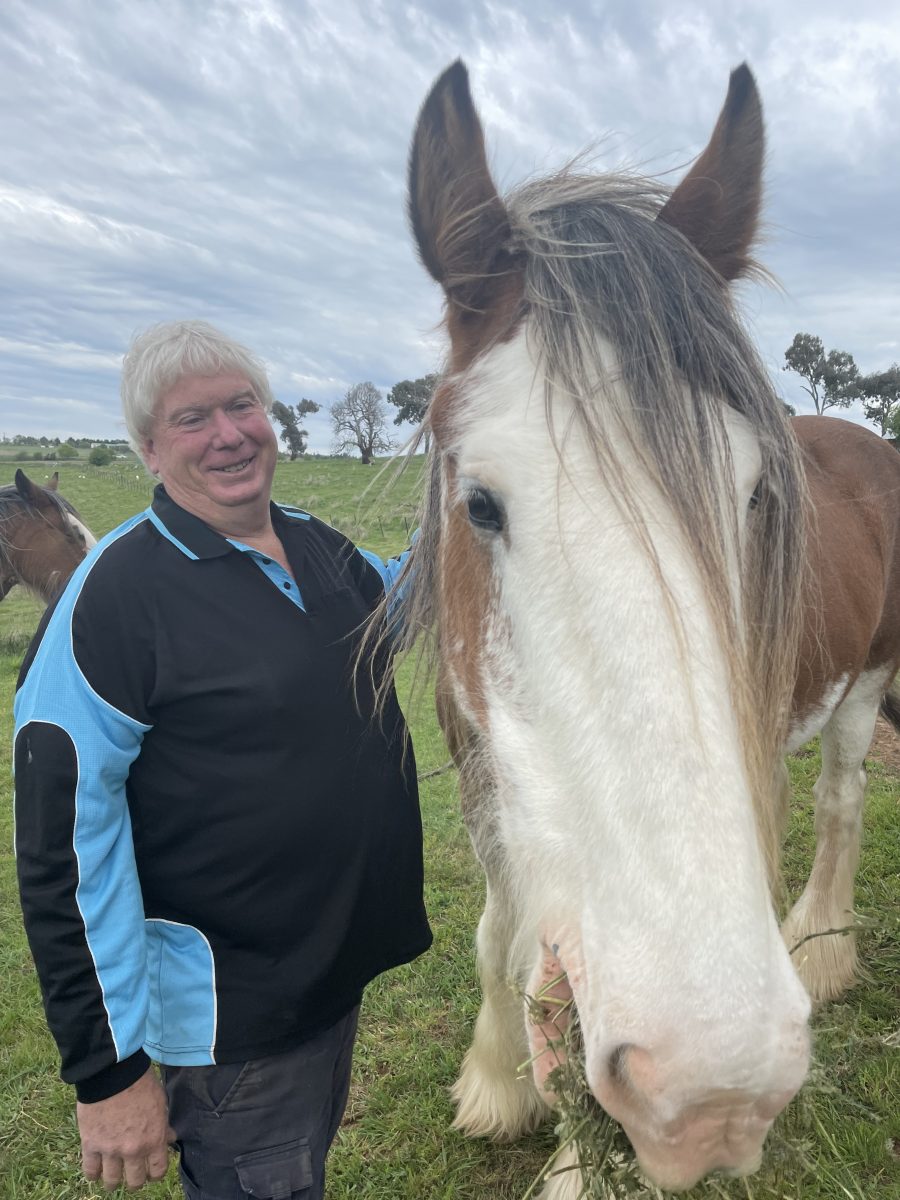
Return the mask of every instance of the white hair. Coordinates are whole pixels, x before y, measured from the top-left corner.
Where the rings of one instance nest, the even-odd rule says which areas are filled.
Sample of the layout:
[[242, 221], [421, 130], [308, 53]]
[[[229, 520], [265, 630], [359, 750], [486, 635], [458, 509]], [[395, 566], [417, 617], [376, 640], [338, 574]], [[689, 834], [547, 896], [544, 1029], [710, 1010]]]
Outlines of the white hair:
[[272, 408], [273, 398], [264, 365], [255, 355], [207, 322], [199, 320], [184, 320], [158, 324], [134, 336], [124, 357], [120, 389], [124, 417], [131, 445], [138, 454], [151, 429], [158, 401], [183, 378], [191, 375], [210, 376], [226, 372], [234, 372], [246, 376], [258, 399], [268, 413]]

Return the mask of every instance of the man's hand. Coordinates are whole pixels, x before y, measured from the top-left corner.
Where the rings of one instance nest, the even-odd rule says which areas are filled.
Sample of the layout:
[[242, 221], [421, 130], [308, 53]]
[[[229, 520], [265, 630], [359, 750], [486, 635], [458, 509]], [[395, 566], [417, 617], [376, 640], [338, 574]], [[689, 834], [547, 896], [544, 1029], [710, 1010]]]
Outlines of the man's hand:
[[129, 1189], [137, 1190], [150, 1180], [159, 1180], [166, 1174], [168, 1165], [168, 1145], [176, 1136], [169, 1126], [165, 1093], [151, 1068], [129, 1088], [105, 1100], [89, 1104], [77, 1103], [77, 1114], [82, 1146], [82, 1164], [84, 1175], [93, 1182], [101, 1179], [107, 1189], [112, 1190], [124, 1181]]

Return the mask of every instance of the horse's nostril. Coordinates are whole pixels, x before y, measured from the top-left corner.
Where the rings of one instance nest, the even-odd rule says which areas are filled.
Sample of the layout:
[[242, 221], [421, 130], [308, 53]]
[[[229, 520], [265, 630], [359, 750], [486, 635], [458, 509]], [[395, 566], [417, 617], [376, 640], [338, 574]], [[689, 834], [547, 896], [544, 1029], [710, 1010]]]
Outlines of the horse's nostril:
[[622, 1043], [608, 1055], [607, 1066], [610, 1084], [619, 1089], [627, 1088], [633, 1096], [647, 1096], [658, 1088], [661, 1082], [657, 1063], [650, 1051], [631, 1043]]

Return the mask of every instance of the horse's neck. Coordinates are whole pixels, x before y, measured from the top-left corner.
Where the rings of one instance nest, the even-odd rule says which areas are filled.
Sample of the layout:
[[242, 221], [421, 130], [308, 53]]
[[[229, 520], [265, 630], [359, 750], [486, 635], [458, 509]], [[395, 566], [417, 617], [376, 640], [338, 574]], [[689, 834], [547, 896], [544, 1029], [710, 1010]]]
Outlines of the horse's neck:
[[794, 698], [794, 716], [821, 725], [840, 700], [846, 687], [864, 670], [880, 666], [878, 646], [893, 647], [900, 643], [900, 611], [889, 599], [900, 590], [900, 454], [835, 417], [801, 419], [794, 422], [806, 465], [810, 508], [805, 610], [807, 615], [801, 651], [800, 672]]

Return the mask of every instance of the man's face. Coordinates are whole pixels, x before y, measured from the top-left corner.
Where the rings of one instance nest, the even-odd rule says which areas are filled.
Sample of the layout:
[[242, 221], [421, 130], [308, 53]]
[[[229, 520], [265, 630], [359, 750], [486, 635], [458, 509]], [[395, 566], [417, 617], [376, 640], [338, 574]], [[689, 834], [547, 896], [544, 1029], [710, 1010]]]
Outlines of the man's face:
[[240, 374], [228, 372], [213, 376], [185, 376], [158, 401], [151, 431], [141, 448], [149, 469], [159, 476], [171, 498], [215, 528], [226, 528], [236, 509], [267, 508], [277, 456], [277, 440], [266, 413], [247, 378]]

